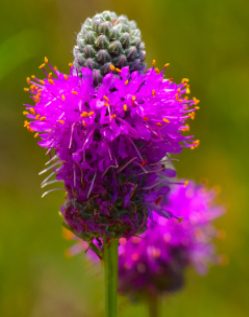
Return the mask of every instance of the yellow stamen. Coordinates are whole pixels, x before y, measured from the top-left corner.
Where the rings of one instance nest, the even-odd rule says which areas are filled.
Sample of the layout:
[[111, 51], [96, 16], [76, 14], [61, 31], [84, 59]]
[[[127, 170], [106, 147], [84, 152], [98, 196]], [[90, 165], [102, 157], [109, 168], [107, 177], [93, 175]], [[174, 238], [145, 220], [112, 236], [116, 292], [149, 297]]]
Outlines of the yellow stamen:
[[47, 63], [48, 63], [48, 58], [46, 57], [44, 57], [44, 62]]
[[152, 90], [152, 94], [154, 98], [156, 94], [155, 91], [155, 90]]
[[116, 116], [116, 114], [112, 114], [114, 115], [111, 115], [111, 119], [114, 119]]
[[136, 96], [132, 96], [132, 101], [135, 101], [136, 100]]
[[39, 133], [35, 133], [34, 136], [34, 138], [37, 138], [39, 135]]
[[179, 88], [178, 87], [177, 91], [180, 95], [181, 92], [181, 89]]
[[64, 93], [62, 96], [62, 100], [65, 100], [66, 99]]
[[54, 85], [54, 83], [52, 79], [48, 79], [48, 82], [53, 85]]
[[23, 115], [28, 115], [29, 113], [30, 112], [24, 111], [23, 110]]
[[183, 219], [183, 217], [180, 217], [178, 220], [179, 223], [181, 223]]
[[179, 97], [177, 93], [175, 96], [175, 97], [177, 101], [179, 101]]
[[74, 91], [72, 91], [72, 94], [77, 95], [78, 95], [78, 92]]
[[43, 85], [46, 83], [42, 80], [39, 80], [39, 82]]
[[184, 183], [184, 187], [186, 187], [189, 183], [189, 181], [187, 179]]
[[164, 118], [163, 117], [163, 121], [166, 123], [170, 123], [170, 121], [168, 119]]
[[190, 94], [191, 92], [188, 86], [186, 89], [186, 94]]
[[27, 77], [26, 80], [28, 85], [30, 85], [30, 77]]
[[44, 68], [46, 64], [44, 63], [40, 65], [39, 68], [40, 69]]
[[26, 127], [30, 124], [29, 123], [26, 119], [24, 122], [24, 127]]
[[70, 63], [68, 64], [70, 68], [73, 66], [73, 63]]
[[35, 118], [37, 120], [40, 116], [38, 113]]
[[123, 106], [124, 111], [127, 111], [127, 105], [126, 104], [124, 105]]
[[105, 106], [109, 107], [110, 106], [109, 103], [104, 103]]
[[111, 71], [114, 71], [115, 70], [115, 66], [111, 65], [110, 66]]
[[68, 80], [68, 77], [65, 73], [63, 76], [65, 80]]
[[147, 118], [149, 117], [144, 116], [143, 119], [146, 121], [150, 120]]
[[121, 70], [119, 68], [115, 68], [115, 70], [119, 73], [121, 73]]
[[93, 110], [92, 112], [90, 112], [89, 111], [88, 116], [92, 116], [94, 114]]
[[52, 73], [50, 72], [48, 76], [49, 79], [52, 79]]
[[159, 122], [155, 123], [159, 126], [161, 126], [163, 125]]
[[85, 121], [82, 122], [82, 123], [85, 128], [86, 128], [87, 125]]
[[128, 85], [129, 81], [130, 80], [126, 80], [125, 83], [125, 85]]
[[166, 68], [170, 66], [170, 63], [167, 63], [163, 66]]
[[31, 114], [35, 115], [36, 113], [34, 109], [35, 108], [30, 108], [29, 110]]
[[29, 127], [31, 126], [27, 126], [27, 130], [30, 132], [34, 132], [35, 131], [31, 128]]
[[195, 109], [198, 110], [201, 108], [198, 106], [196, 106]]
[[86, 112], [84, 112], [79, 116], [83, 117], [87, 117], [88, 115], [88, 113]]
[[181, 82], [183, 84], [190, 81], [189, 80], [188, 78], [187, 78], [183, 78]]
[[31, 78], [34, 79], [37, 77], [35, 75], [31, 75]]
[[155, 70], [157, 74], [160, 74], [160, 71], [157, 67]]
[[42, 121], [46, 120], [46, 117], [41, 117], [40, 120]]
[[62, 120], [58, 120], [59, 123], [63, 124], [66, 123]]
[[195, 112], [191, 112], [190, 114], [189, 112], [189, 116], [193, 121], [195, 117]]
[[156, 64], [156, 60], [153, 60], [152, 63], [152, 64], [154, 68]]
[[193, 97], [194, 104], [196, 105], [201, 101], [197, 99], [198, 98]]
[[29, 88], [24, 88], [24, 91], [27, 92], [29, 91]]
[[55, 66], [53, 67], [56, 72], [57, 70], [59, 69]]
[[108, 103], [109, 101], [108, 97], [104, 95], [103, 97]]

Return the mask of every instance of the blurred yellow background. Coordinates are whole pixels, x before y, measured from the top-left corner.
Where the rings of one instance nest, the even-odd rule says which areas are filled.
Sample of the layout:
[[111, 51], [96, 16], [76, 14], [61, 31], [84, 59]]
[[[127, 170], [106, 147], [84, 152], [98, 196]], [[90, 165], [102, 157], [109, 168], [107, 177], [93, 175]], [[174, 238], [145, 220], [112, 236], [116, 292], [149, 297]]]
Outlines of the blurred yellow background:
[[[191, 122], [191, 131], [202, 144], [194, 151], [184, 149], [176, 166], [179, 176], [196, 180], [207, 179], [210, 186], [220, 185], [221, 189], [220, 200], [228, 205], [228, 212], [216, 222], [216, 226], [226, 231], [226, 239], [218, 242], [218, 252], [228, 255], [230, 261], [226, 267], [212, 267], [206, 277], [199, 276], [192, 270], [188, 271], [184, 290], [163, 301], [163, 316], [199, 316], [203, 317], [216, 316], [223, 317], [248, 316], [249, 308], [248, 294], [249, 270], [249, 257], [248, 252], [249, 234], [248, 215], [249, 183], [248, 177], [249, 95], [249, 5], [246, 0], [142, 0], [113, 1], [109, 0], [35, 0], [10, 1], [1, 0], [0, 9], [0, 150], [1, 229], [0, 234], [0, 317], [49, 317], [53, 316], [68, 317], [94, 317], [103, 315], [101, 269], [89, 265], [82, 254], [70, 259], [65, 258], [64, 251], [73, 243], [63, 240], [61, 233], [61, 221], [57, 213], [63, 201], [63, 194], [55, 192], [41, 199], [42, 190], [39, 185], [43, 179], [37, 175], [46, 162], [45, 151], [36, 145], [36, 141], [23, 127], [23, 104], [30, 100], [23, 90], [26, 85], [26, 77], [32, 74], [43, 77], [38, 67], [45, 56], [63, 72], [68, 72], [68, 62], [73, 61], [72, 48], [81, 25], [87, 17], [108, 9], [127, 16], [137, 22], [146, 46], [148, 66], [154, 58], [160, 68], [167, 62], [171, 62], [166, 74], [178, 82], [184, 77], [190, 78], [192, 94], [202, 101], [195, 121]], [[146, 316], [145, 306], [139, 304], [133, 305], [120, 298], [119, 316]]]

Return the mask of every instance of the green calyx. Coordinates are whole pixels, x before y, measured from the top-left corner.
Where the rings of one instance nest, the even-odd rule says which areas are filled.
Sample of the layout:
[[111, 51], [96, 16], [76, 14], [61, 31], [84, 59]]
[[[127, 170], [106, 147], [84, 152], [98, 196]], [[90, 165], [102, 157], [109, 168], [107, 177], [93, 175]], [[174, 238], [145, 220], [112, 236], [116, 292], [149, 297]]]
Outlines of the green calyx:
[[143, 73], [147, 65], [143, 62], [145, 58], [144, 44], [141, 40], [141, 33], [134, 21], [129, 21], [127, 17], [123, 15], [118, 17], [115, 12], [105, 11], [103, 13], [97, 14], [92, 18], [87, 19], [82, 26], [80, 31], [77, 36], [77, 44], [74, 48], [74, 68], [81, 76], [81, 67], [87, 67], [94, 71], [93, 72], [95, 86], [101, 83], [103, 77], [111, 71], [110, 66], [112, 65], [117, 68], [121, 68], [128, 65], [131, 72], [138, 71]]

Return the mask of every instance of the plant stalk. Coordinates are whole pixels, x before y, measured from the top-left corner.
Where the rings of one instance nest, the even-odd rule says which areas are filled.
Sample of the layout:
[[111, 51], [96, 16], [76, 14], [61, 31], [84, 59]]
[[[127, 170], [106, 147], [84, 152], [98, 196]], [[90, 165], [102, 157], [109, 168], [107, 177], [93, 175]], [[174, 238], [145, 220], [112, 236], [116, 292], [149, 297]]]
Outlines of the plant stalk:
[[149, 299], [148, 300], [148, 305], [149, 317], [158, 317], [159, 315], [159, 302], [157, 296], [155, 296]]
[[105, 306], [105, 317], [117, 317], [117, 292], [118, 270], [118, 240], [114, 240], [108, 242], [104, 241], [103, 247], [104, 269], [104, 276]]

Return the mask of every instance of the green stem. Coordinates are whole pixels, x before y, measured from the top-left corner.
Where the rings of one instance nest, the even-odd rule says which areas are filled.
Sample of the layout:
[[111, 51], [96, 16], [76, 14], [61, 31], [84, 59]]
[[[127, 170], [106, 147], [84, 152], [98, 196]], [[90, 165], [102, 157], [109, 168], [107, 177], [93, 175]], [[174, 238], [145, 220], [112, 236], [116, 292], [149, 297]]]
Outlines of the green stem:
[[159, 302], [157, 297], [155, 297], [157, 296], [153, 297], [149, 299], [148, 298], [148, 303], [149, 317], [158, 317], [159, 315]]
[[117, 315], [117, 291], [118, 269], [118, 240], [113, 240], [115, 241], [110, 241], [108, 242], [104, 241], [104, 246], [103, 250], [104, 258], [104, 271], [105, 297], [105, 316], [108, 317], [116, 317]]

